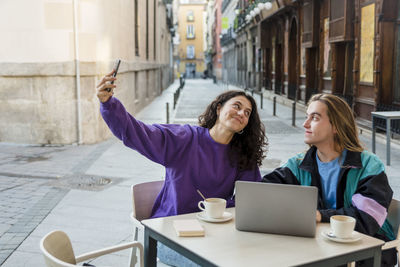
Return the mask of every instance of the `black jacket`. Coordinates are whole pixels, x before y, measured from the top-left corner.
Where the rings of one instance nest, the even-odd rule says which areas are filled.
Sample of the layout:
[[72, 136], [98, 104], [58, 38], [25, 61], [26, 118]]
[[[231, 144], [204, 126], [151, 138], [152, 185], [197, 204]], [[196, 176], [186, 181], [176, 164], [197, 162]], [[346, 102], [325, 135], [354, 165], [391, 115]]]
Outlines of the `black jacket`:
[[[361, 152], [355, 152], [347, 151], [339, 176], [336, 197], [337, 201], [336, 205], [336, 209], [326, 209], [323, 199], [321, 180], [318, 170], [318, 166], [316, 160], [316, 147], [312, 146], [306, 153], [301, 153], [290, 159], [283, 166], [264, 176], [262, 182], [315, 186], [319, 189], [318, 198], [318, 208], [322, 217], [322, 222], [329, 222], [330, 216], [338, 214], [351, 216], [357, 219], [355, 230], [362, 233], [387, 241], [394, 240], [395, 236], [389, 223], [385, 219], [387, 215], [384, 214], [376, 221], [376, 216], [366, 209], [362, 210], [352, 201], [355, 194], [368, 201], [376, 202], [382, 211], [387, 211], [391, 201], [393, 193], [384, 170], [384, 166], [377, 156], [366, 151]], [[383, 257], [382, 262], [384, 266], [392, 266], [392, 262], [396, 260], [396, 251], [389, 251], [389, 256], [387, 252], [383, 253]]]

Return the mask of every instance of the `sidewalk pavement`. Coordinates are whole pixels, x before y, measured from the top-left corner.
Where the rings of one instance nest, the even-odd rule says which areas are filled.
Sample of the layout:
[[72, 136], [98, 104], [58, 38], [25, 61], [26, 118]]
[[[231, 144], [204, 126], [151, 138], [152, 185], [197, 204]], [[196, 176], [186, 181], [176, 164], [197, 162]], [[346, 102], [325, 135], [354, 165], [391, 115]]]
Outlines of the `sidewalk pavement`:
[[[77, 255], [100, 248], [132, 240], [133, 227], [129, 219], [132, 208], [130, 188], [134, 184], [161, 179], [165, 176], [163, 167], [148, 160], [136, 152], [123, 146], [119, 140], [112, 138], [96, 145], [68, 146], [37, 146], [0, 143], [0, 265], [6, 267], [33, 266], [44, 266], [44, 261], [39, 248], [39, 241], [47, 233], [56, 229], [63, 230], [69, 235]], [[225, 90], [238, 88], [231, 86], [213, 84], [211, 80], [187, 80], [178, 102], [176, 110], [172, 110], [173, 102], [173, 94], [179, 85], [177, 79], [172, 85], [135, 117], [147, 123], [166, 123], [166, 102], [170, 103], [171, 123], [197, 123], [197, 118], [217, 95]], [[272, 101], [264, 97], [264, 109], [259, 110], [261, 118], [266, 127], [269, 144], [269, 150], [261, 168], [261, 173], [266, 173], [284, 163], [286, 159], [308, 148], [303, 142], [302, 123], [305, 117], [304, 109], [296, 110], [296, 127], [291, 127], [292, 109], [277, 103], [277, 116], [272, 116]], [[392, 165], [387, 167], [388, 176], [393, 189], [395, 198], [400, 199], [400, 146], [392, 142]], [[126, 266], [129, 259], [129, 251], [123, 251], [109, 256], [101, 257], [90, 262], [95, 265]], [[385, 163], [385, 140], [383, 136], [377, 140], [377, 153]], [[364, 130], [361, 139], [369, 151], [371, 146], [371, 134]], [[260, 96], [254, 95], [260, 108]]]

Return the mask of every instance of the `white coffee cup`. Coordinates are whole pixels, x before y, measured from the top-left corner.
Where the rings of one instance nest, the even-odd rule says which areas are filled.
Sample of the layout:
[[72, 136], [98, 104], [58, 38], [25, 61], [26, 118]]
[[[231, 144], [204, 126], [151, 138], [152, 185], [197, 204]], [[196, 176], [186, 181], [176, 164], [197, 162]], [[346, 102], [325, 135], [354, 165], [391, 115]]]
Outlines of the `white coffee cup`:
[[205, 215], [210, 218], [219, 219], [217, 218], [222, 218], [226, 207], [226, 200], [221, 198], [208, 198], [203, 201], [200, 201], [198, 204], [199, 209], [205, 211]]
[[351, 238], [355, 227], [356, 219], [352, 217], [343, 215], [335, 215], [330, 217], [330, 224], [332, 232], [333, 235], [338, 238]]

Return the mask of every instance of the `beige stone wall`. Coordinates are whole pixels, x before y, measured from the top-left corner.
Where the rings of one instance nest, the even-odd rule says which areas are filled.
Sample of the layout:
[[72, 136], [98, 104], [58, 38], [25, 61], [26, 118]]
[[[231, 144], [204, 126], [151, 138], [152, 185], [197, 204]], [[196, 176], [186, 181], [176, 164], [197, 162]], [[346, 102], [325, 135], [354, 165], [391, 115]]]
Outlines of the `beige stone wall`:
[[[7, 42], [2, 42], [0, 46], [0, 136], [0, 142], [8, 142], [38, 144], [69, 144], [78, 142], [78, 127], [74, 32], [73, 25], [73, 0], [1, 0], [0, 5], [0, 33]], [[140, 29], [139, 36], [139, 57], [135, 53], [134, 0], [78, 0], [78, 22], [80, 81], [81, 134], [83, 143], [101, 142], [112, 135], [100, 116], [98, 99], [95, 94], [95, 87], [101, 77], [112, 69], [114, 58], [121, 58], [122, 62], [118, 76], [117, 88], [115, 96], [122, 100], [128, 111], [134, 114], [145, 106], [172, 82], [172, 70], [169, 56], [171, 39], [166, 22], [165, 5], [159, 1], [149, 1], [149, 19], [158, 25], [146, 27], [146, 0], [139, 0]], [[153, 15], [155, 6], [157, 15]], [[148, 44], [148, 56], [145, 50]], [[147, 42], [146, 34], [150, 34]]]

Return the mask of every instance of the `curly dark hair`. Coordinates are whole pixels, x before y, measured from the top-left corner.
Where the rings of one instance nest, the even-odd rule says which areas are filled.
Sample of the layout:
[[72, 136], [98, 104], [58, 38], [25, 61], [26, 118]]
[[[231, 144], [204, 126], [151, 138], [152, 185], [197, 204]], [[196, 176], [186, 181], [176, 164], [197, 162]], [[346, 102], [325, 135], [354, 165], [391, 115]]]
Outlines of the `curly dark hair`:
[[217, 112], [218, 107], [224, 105], [229, 100], [234, 97], [240, 96], [244, 96], [250, 101], [252, 108], [248, 123], [244, 129], [242, 134], [235, 134], [229, 144], [230, 150], [228, 156], [232, 166], [237, 164], [240, 170], [252, 169], [262, 164], [262, 161], [265, 156], [264, 154], [267, 150], [268, 140], [265, 134], [265, 130], [264, 126], [261, 122], [257, 109], [256, 103], [253, 97], [242, 91], [230, 90], [221, 94], [210, 104], [208, 106], [203, 114], [199, 116], [199, 126], [210, 129], [214, 126], [218, 117]]

